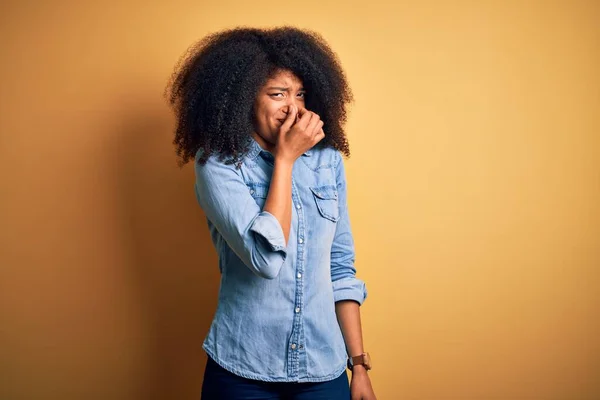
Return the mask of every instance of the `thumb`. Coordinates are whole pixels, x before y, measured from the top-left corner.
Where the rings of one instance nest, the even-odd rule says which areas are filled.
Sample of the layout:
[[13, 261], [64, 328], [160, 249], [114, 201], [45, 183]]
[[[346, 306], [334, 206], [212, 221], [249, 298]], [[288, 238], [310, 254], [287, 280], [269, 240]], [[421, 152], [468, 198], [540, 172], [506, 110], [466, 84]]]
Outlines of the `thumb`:
[[282, 126], [280, 131], [288, 131], [296, 120], [297, 109], [295, 106], [291, 105], [289, 106], [288, 107], [288, 113], [286, 118]]

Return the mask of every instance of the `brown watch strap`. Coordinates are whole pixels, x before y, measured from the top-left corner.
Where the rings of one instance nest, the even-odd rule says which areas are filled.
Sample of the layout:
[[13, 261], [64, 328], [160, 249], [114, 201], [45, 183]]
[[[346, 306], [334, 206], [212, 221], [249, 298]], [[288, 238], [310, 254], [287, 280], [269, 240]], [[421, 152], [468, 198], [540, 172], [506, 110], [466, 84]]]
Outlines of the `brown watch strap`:
[[371, 369], [372, 368], [369, 354], [365, 352], [357, 356], [350, 357], [351, 359], [351, 364], [352, 366], [359, 365], [363, 365], [367, 371]]

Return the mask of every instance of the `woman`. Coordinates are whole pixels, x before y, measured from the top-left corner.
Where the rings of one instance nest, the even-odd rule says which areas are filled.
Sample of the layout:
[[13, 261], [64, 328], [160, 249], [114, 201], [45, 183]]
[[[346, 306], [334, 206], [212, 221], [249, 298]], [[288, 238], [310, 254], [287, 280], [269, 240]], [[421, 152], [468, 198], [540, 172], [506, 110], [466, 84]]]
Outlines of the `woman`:
[[[197, 200], [205, 213], [212, 240], [218, 253], [221, 282], [217, 310], [203, 346], [208, 356], [202, 391], [202, 399], [375, 399], [368, 373], [370, 362], [363, 348], [359, 308], [367, 294], [364, 283], [355, 277], [354, 248], [346, 201], [347, 191], [342, 153], [349, 157], [349, 146], [342, 126], [346, 120], [345, 105], [352, 100], [352, 94], [336, 56], [318, 33], [290, 27], [273, 29], [238, 28], [211, 34], [196, 44], [180, 62], [168, 87], [167, 96], [177, 115], [175, 143], [181, 165], [195, 159], [195, 189]], [[352, 369], [352, 380], [349, 388], [346, 366]]]

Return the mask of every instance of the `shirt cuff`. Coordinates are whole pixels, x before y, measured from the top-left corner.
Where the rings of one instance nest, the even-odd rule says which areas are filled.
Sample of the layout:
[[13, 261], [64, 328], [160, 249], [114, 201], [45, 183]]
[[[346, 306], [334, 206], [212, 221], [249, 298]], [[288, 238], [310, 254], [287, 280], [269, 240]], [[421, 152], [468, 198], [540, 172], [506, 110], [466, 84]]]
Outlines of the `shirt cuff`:
[[266, 211], [261, 211], [255, 219], [250, 228], [251, 231], [263, 237], [265, 241], [273, 251], [282, 251], [287, 254], [284, 234], [281, 225], [275, 216]]
[[353, 277], [348, 277], [332, 282], [333, 288], [334, 298], [334, 302], [345, 300], [353, 300], [359, 303], [361, 306], [365, 300], [367, 296], [367, 291], [365, 283], [361, 280], [357, 278]]

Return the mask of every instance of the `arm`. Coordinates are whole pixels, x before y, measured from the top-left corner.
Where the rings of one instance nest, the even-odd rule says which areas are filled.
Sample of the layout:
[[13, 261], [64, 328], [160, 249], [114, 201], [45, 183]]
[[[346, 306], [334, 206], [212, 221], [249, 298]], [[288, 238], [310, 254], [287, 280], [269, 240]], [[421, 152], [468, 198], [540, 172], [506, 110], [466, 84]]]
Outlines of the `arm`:
[[[287, 117], [278, 134], [276, 145], [269, 143], [258, 134], [254, 137], [262, 146], [274, 154], [275, 162], [268, 195], [263, 208], [277, 218], [283, 230], [284, 236], [287, 244], [291, 227], [292, 199], [292, 174], [294, 162], [302, 153], [324, 137], [322, 129], [323, 124], [318, 115], [303, 109], [299, 110], [294, 106], [289, 106], [287, 110]], [[298, 115], [302, 115], [299, 121], [295, 123]]]
[[269, 147], [275, 156], [275, 165], [266, 201], [262, 211], [256, 204], [239, 172], [232, 166], [219, 162], [215, 156], [210, 157], [205, 165], [195, 164], [197, 199], [207, 216], [234, 252], [255, 274], [268, 279], [274, 279], [278, 275], [287, 255], [286, 249], [291, 223], [291, 181], [294, 161], [304, 152], [323, 138], [322, 122], [316, 114], [303, 109], [301, 118], [295, 123], [298, 110], [296, 106], [290, 106], [284, 123], [278, 133], [276, 145]]

